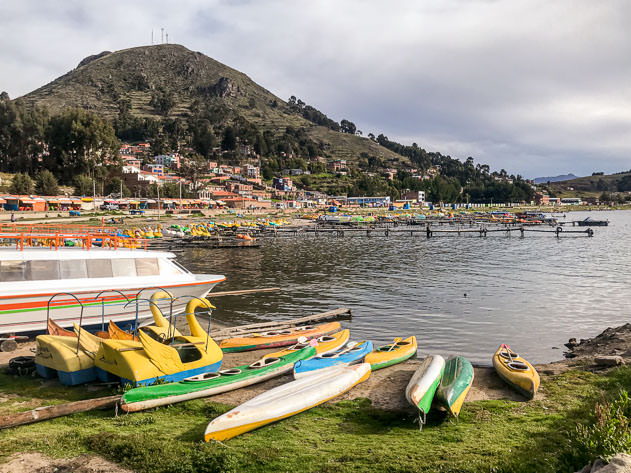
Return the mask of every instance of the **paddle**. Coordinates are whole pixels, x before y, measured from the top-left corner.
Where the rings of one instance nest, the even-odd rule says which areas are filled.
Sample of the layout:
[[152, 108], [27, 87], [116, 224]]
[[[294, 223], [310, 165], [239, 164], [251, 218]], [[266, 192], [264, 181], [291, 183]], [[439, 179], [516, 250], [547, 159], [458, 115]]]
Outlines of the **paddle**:
[[389, 352], [393, 350], [398, 344], [398, 343], [402, 341], [402, 338], [398, 337], [394, 339], [394, 342], [387, 351]]
[[[359, 342], [351, 341], [353, 342], [349, 342], [343, 350], [333, 356], [327, 357], [325, 358], [336, 358], [351, 351], [353, 348], [359, 344]], [[324, 356], [320, 356], [321, 359]]]

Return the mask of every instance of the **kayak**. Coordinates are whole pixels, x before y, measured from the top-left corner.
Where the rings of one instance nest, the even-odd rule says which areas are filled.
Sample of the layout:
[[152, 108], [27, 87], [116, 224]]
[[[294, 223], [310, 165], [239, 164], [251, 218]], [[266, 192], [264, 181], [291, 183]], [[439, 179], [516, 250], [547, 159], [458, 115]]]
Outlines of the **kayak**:
[[220, 348], [226, 353], [287, 346], [292, 345], [297, 343], [299, 338], [304, 337], [308, 339], [316, 338], [325, 335], [331, 334], [341, 329], [341, 324], [338, 322], [331, 322], [315, 326], [308, 326], [296, 327], [289, 329], [264, 332], [246, 337], [236, 337], [223, 340], [220, 344]]
[[458, 355], [447, 360], [442, 378], [436, 394], [436, 399], [440, 405], [446, 408], [449, 413], [457, 417], [462, 407], [465, 398], [473, 382], [474, 376], [474, 372], [473, 367], [467, 359]]
[[213, 420], [208, 424], [204, 436], [205, 441], [215, 440], [223, 441], [268, 424], [294, 415], [323, 403], [342, 394], [361, 382], [369, 378], [371, 371], [369, 363], [361, 363], [356, 365], [341, 367], [334, 370], [316, 374], [293, 381], [270, 390], [250, 400]]
[[162, 384], [136, 388], [129, 390], [122, 396], [120, 404], [122, 409], [127, 412], [134, 412], [146, 409], [210, 396], [237, 389], [264, 381], [281, 375], [290, 371], [296, 362], [315, 356], [315, 347], [306, 347], [279, 358], [264, 358], [254, 363], [216, 372], [203, 374], [174, 383]]
[[315, 346], [316, 350], [316, 355], [321, 355], [334, 352], [343, 347], [348, 341], [350, 337], [350, 329], [345, 329], [331, 335], [327, 335], [314, 339], [309, 340], [305, 338], [300, 340], [299, 343], [280, 351], [264, 355], [264, 357], [281, 357], [307, 346]]
[[395, 339], [393, 343], [378, 348], [366, 356], [365, 362], [370, 363], [373, 371], [383, 368], [405, 361], [415, 355], [417, 350], [417, 343], [415, 335], [402, 340], [399, 338]]
[[529, 399], [533, 398], [540, 384], [540, 379], [538, 374], [534, 367], [526, 360], [511, 350], [508, 345], [502, 343], [493, 357], [493, 365], [498, 375], [514, 389]]
[[429, 411], [435, 394], [439, 384], [442, 378], [445, 367], [445, 361], [443, 357], [439, 355], [430, 355], [425, 358], [408, 383], [406, 390], [406, 397], [408, 402], [419, 409], [422, 417], [422, 423], [424, 424], [426, 415]]
[[296, 379], [316, 373], [324, 369], [332, 369], [341, 366], [349, 365], [356, 362], [360, 362], [366, 355], [372, 351], [373, 346], [371, 341], [363, 341], [358, 343], [353, 342], [347, 345], [344, 349], [330, 353], [325, 353], [317, 355], [313, 358], [299, 361], [294, 365], [294, 378]]

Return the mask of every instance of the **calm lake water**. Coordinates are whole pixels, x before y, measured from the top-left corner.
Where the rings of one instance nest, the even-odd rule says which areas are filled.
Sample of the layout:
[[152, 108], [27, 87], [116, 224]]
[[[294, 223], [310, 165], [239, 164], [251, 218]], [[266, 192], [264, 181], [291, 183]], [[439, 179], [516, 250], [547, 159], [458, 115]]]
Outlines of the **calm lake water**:
[[495, 235], [482, 238], [475, 236], [440, 236], [427, 240], [425, 236], [373, 237], [308, 237], [268, 239], [258, 249], [230, 249], [186, 250], [177, 258], [192, 271], [225, 274], [228, 280], [217, 287], [215, 291], [277, 286], [282, 288], [281, 292], [215, 299], [215, 319], [236, 324], [301, 316], [344, 306], [353, 309], [353, 320], [344, 322], [355, 340], [368, 339], [383, 344], [398, 336], [417, 335], [420, 353], [461, 354], [476, 363], [490, 364], [492, 354], [500, 343], [506, 343], [535, 363], [562, 359], [563, 344], [571, 337], [583, 338], [596, 335], [609, 326], [619, 325], [630, 321], [629, 294], [631, 286], [631, 211], [610, 212], [573, 212], [565, 220], [576, 220], [588, 217], [611, 220], [609, 227], [594, 227], [595, 237], [555, 237], [550, 234], [526, 233], [525, 238]]

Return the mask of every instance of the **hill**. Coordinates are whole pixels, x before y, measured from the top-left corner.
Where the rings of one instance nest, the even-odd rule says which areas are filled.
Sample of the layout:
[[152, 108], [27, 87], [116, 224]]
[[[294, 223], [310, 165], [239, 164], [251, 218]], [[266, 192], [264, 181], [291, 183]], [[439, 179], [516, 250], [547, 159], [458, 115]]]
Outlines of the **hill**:
[[631, 171], [607, 175], [597, 174], [560, 182], [551, 183], [549, 186], [550, 191], [559, 195], [569, 195], [583, 196], [599, 194], [605, 192], [626, 192], [631, 191]]
[[569, 173], [571, 174], [546, 177], [538, 177], [533, 180], [535, 184], [541, 184], [549, 182], [560, 182], [575, 179], [578, 177], [571, 173]]
[[[290, 108], [287, 103], [250, 79], [247, 75], [229, 67], [199, 52], [194, 52], [180, 45], [169, 44], [131, 48], [115, 52], [106, 51], [86, 58], [73, 70], [21, 98], [28, 105], [46, 106], [53, 113], [69, 107], [80, 107], [111, 119], [118, 117], [123, 104], [134, 117], [162, 120], [166, 118], [186, 120], [199, 114], [200, 109], [211, 110], [213, 114], [211, 118], [212, 125], [220, 128], [230, 121], [252, 124], [262, 133], [283, 134], [287, 128], [301, 129], [322, 153], [332, 158], [355, 160], [363, 153], [394, 162], [408, 162], [407, 158], [401, 156], [366, 138], [346, 133], [337, 132], [307, 120]], [[156, 99], [166, 98], [171, 102], [168, 108], [161, 108]]]

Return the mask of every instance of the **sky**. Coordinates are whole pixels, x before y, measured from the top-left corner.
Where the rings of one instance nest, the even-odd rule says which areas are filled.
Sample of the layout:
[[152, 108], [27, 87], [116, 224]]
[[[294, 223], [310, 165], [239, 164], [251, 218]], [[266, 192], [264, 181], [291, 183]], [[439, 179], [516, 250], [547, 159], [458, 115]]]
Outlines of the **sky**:
[[15, 98], [37, 88], [76, 67], [82, 58], [99, 52], [151, 44], [151, 31], [159, 43], [162, 27], [168, 32], [169, 40], [205, 54], [249, 75], [252, 79], [286, 101], [292, 94], [337, 120], [350, 119], [364, 133], [385, 134], [388, 138], [462, 159], [472, 156], [475, 161], [530, 178], [570, 173], [585, 175], [600, 171], [608, 173], [631, 169], [631, 2], [624, 0], [377, 0], [138, 0], [132, 1], [0, 0], [0, 88]]

